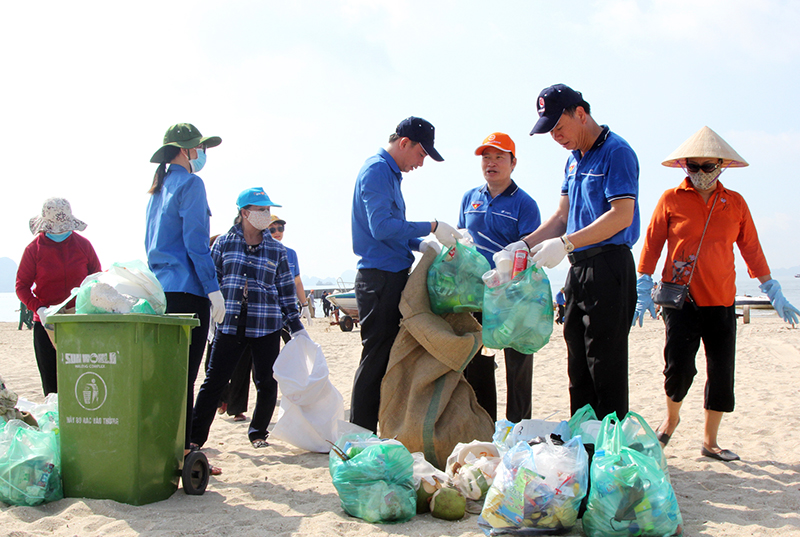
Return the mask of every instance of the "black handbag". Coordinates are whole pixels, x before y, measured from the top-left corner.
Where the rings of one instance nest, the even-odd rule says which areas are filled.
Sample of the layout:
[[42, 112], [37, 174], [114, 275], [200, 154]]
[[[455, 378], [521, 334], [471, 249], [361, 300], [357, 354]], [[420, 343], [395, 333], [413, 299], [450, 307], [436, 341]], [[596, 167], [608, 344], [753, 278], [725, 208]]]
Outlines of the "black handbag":
[[651, 295], [654, 303], [665, 308], [676, 309], [680, 310], [687, 300], [692, 301], [691, 297], [689, 293], [689, 288], [694, 270], [696, 267], [700, 249], [714, 208], [718, 198], [717, 194], [706, 222], [696, 254], [694, 263], [687, 284], [679, 284], [672, 282], [668, 282], [660, 281], [652, 292]]

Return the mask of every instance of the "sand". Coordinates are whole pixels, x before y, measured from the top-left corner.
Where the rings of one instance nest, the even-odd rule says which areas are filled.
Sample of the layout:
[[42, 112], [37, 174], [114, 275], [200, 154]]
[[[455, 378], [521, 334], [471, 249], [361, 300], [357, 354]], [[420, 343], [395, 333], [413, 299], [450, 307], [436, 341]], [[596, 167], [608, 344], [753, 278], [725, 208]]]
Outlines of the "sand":
[[[223, 467], [224, 473], [212, 479], [204, 496], [188, 496], [180, 489], [167, 500], [137, 508], [108, 500], [65, 499], [36, 507], [0, 507], [0, 534], [11, 536], [54, 535], [60, 536], [131, 535], [341, 535], [362, 537], [380, 535], [435, 536], [480, 536], [475, 514], [456, 522], [439, 521], [427, 514], [398, 525], [373, 525], [344, 514], [329, 475], [327, 455], [308, 453], [278, 441], [259, 451], [252, 448], [246, 438], [247, 424], [217, 416], [204, 450], [213, 464]], [[736, 384], [737, 410], [723, 419], [719, 443], [741, 455], [741, 462], [723, 463], [699, 456], [702, 439], [704, 359], [702, 349], [698, 357], [698, 377], [683, 406], [682, 423], [665, 449], [687, 536], [800, 535], [800, 330], [793, 330], [775, 316], [754, 318], [747, 326], [739, 322]], [[635, 327], [630, 336], [630, 407], [644, 416], [654, 429], [662, 420], [664, 411], [663, 378], [663, 323], [647, 319], [643, 328]], [[535, 356], [533, 418], [543, 418], [558, 412], [552, 419], [568, 419], [566, 351], [558, 325], [550, 344]], [[0, 375], [21, 397], [38, 402], [43, 401], [29, 330], [18, 331], [16, 323], [0, 323]], [[347, 334], [319, 319], [308, 329], [312, 338], [321, 345], [328, 360], [332, 382], [341, 391], [348, 409], [352, 379], [360, 354], [359, 328]], [[505, 382], [498, 382], [499, 415], [504, 416]], [[504, 380], [502, 359], [496, 377]], [[579, 525], [570, 534], [584, 535]]]

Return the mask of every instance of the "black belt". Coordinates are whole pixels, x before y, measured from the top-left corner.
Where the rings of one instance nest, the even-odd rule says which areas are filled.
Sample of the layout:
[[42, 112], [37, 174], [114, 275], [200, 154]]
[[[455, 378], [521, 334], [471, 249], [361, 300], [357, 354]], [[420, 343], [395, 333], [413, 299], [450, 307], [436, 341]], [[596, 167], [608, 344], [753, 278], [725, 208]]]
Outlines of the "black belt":
[[570, 253], [567, 256], [571, 264], [574, 264], [602, 253], [614, 250], [629, 249], [626, 245], [612, 244], [608, 244], [602, 246], [590, 248], [583, 250]]

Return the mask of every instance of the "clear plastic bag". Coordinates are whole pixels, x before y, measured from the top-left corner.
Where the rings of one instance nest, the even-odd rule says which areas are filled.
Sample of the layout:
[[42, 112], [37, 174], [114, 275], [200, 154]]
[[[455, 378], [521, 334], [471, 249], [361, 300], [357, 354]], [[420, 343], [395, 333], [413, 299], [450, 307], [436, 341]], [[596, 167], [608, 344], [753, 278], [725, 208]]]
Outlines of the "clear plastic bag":
[[482, 336], [484, 347], [496, 349], [512, 348], [524, 354], [534, 353], [546, 345], [553, 331], [553, 310], [552, 293], [549, 281], [544, 271], [532, 265], [508, 282], [493, 288], [485, 287], [484, 295]]
[[521, 441], [526, 442], [539, 438], [543, 439], [552, 434], [556, 434], [564, 441], [568, 440], [572, 437], [567, 421], [554, 422], [538, 419], [525, 419], [515, 424], [506, 420], [498, 420], [495, 425], [495, 432], [493, 436], [493, 442], [497, 447], [500, 453], [504, 453]]
[[568, 423], [571, 436], [576, 436], [580, 435], [584, 444], [594, 444], [598, 435], [601, 424], [600, 420], [598, 420], [595, 412], [591, 405], [587, 404], [572, 415]]
[[342, 507], [347, 513], [371, 523], [392, 523], [409, 521], [416, 513], [417, 505], [417, 497], [413, 476], [414, 459], [408, 450], [397, 440], [382, 440], [371, 434], [344, 434], [336, 443], [329, 455], [329, 469], [333, 483], [339, 495]]
[[[643, 447], [642, 439], [650, 434], [646, 431], [641, 434], [630, 434], [630, 428], [626, 434], [624, 422], [614, 425], [616, 414], [610, 414], [604, 418], [591, 467], [592, 484], [586, 512], [583, 517], [583, 528], [589, 537], [638, 535], [645, 536], [667, 536], [675, 533], [682, 520], [676, 497], [667, 475], [662, 468], [659, 460], [639, 451], [634, 447]], [[637, 424], [641, 417], [633, 417]]]
[[487, 259], [473, 247], [457, 243], [452, 248], [444, 248], [433, 262], [428, 272], [427, 284], [432, 312], [438, 315], [447, 313], [471, 311], [479, 311], [483, 308], [484, 292], [483, 274], [491, 269]]
[[524, 442], [519, 442], [504, 455], [488, 493], [478, 523], [489, 535], [508, 534], [528, 535], [561, 533], [576, 524], [580, 505], [587, 492], [588, 474], [588, 456], [579, 438], [575, 438], [562, 445], [558, 445], [549, 438], [544, 442], [530, 446]]
[[496, 469], [501, 460], [499, 451], [494, 444], [475, 440], [467, 444], [463, 443], [457, 444], [448, 458], [446, 465], [447, 474], [456, 488], [469, 500], [478, 500], [484, 498], [495, 477]]
[[166, 298], [162, 287], [155, 276], [143, 262], [137, 260], [123, 263], [115, 263], [106, 271], [89, 275], [72, 294], [76, 296], [76, 313], [82, 314], [103, 313], [139, 313], [164, 315], [166, 308]]

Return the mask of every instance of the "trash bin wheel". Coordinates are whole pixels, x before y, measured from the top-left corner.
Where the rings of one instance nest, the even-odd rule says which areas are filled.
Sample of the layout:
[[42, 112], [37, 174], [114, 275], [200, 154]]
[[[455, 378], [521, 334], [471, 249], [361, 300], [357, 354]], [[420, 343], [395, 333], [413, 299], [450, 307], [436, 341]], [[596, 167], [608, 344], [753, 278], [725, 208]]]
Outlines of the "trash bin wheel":
[[189, 495], [202, 495], [205, 491], [208, 485], [210, 472], [207, 457], [202, 452], [196, 451], [192, 451], [185, 457], [182, 475], [182, 482], [185, 493]]
[[342, 331], [347, 332], [352, 331], [354, 326], [354, 322], [351, 316], [346, 315], [340, 319], [339, 324]]

